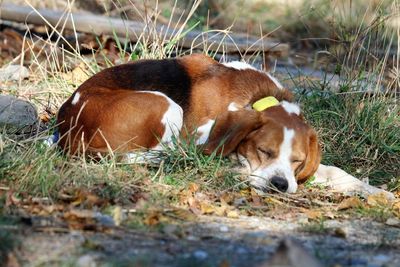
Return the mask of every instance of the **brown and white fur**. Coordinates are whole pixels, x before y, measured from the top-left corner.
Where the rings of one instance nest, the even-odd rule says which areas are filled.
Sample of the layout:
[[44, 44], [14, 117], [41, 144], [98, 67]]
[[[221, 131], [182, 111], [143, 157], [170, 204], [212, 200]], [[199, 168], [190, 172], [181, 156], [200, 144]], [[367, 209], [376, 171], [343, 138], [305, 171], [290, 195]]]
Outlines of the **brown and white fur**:
[[[160, 150], [166, 145], [170, 145], [174, 137], [180, 135], [184, 139], [195, 137], [196, 144], [202, 146], [204, 152], [209, 154], [215, 151], [224, 155], [235, 154], [248, 173], [248, 179], [253, 186], [264, 191], [272, 186], [283, 192], [296, 193], [298, 183], [303, 182], [317, 171], [321, 157], [316, 133], [304, 120], [299, 107], [292, 103], [292, 94], [268, 73], [257, 70], [249, 65], [239, 62], [222, 64], [204, 55], [192, 55], [174, 59], [156, 60], [144, 60], [105, 69], [84, 82], [60, 108], [57, 119], [60, 137], [59, 146], [71, 154], [84, 153], [92, 154], [113, 152], [122, 155], [129, 161], [135, 161], [141, 150], [146, 149]], [[279, 100], [280, 104], [259, 112], [250, 108], [254, 102], [267, 96], [273, 96]]]

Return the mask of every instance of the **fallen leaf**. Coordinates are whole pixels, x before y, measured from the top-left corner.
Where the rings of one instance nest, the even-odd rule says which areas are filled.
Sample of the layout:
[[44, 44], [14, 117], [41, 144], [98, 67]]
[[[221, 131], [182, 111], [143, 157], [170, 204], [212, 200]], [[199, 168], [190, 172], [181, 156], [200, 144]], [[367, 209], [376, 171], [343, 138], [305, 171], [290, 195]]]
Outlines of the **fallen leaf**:
[[397, 201], [393, 203], [392, 208], [392, 210], [395, 216], [398, 216], [396, 217], [400, 218], [400, 200], [397, 200]]
[[16, 197], [13, 190], [9, 190], [8, 192], [7, 190], [6, 198], [5, 207], [14, 206], [14, 205], [17, 206], [21, 203], [21, 200]]
[[342, 210], [354, 208], [358, 208], [363, 206], [363, 202], [357, 197], [350, 197], [345, 199], [338, 205], [337, 210]]
[[63, 217], [68, 224], [69, 228], [74, 229], [94, 229], [96, 224], [95, 215], [94, 211], [88, 210], [79, 210], [73, 209], [69, 211], [68, 211], [63, 214]]
[[232, 204], [234, 202], [235, 198], [235, 194], [231, 192], [227, 193], [229, 192], [225, 192], [220, 195], [220, 199], [221, 203], [224, 202], [228, 204]]
[[251, 194], [251, 188], [247, 187], [249, 188], [247, 188], [240, 190], [240, 195], [246, 197], [250, 196]]
[[263, 205], [263, 203], [261, 202], [263, 202], [261, 197], [253, 190], [251, 190], [251, 198], [252, 206], [259, 207]]
[[188, 197], [186, 201], [190, 208], [199, 208], [200, 204], [199, 201], [198, 201], [193, 197]]
[[264, 197], [264, 202], [267, 204], [272, 204], [283, 205], [285, 204], [281, 201], [276, 199], [277, 198], [270, 197], [266, 197], [265, 199]]
[[330, 211], [325, 211], [324, 213], [324, 217], [329, 219], [333, 219], [336, 218], [336, 214], [334, 212]]
[[317, 210], [311, 210], [302, 208], [302, 212], [306, 215], [308, 219], [315, 220], [319, 219], [323, 217], [323, 213], [321, 211]]
[[203, 215], [204, 214], [211, 214], [215, 212], [215, 206], [211, 205], [213, 204], [207, 203], [201, 203], [200, 205], [200, 209]]
[[185, 209], [179, 208], [171, 208], [173, 209], [168, 209], [163, 212], [163, 216], [164, 215], [171, 218], [172, 219], [176, 220], [189, 221], [194, 221], [196, 218], [195, 214]]
[[232, 218], [239, 218], [239, 214], [238, 210], [231, 210], [227, 212], [227, 217]]
[[385, 193], [381, 192], [382, 193], [373, 194], [368, 196], [367, 200], [367, 204], [372, 207], [378, 207], [376, 206], [384, 207], [388, 206], [390, 203], [390, 202]]
[[152, 226], [156, 225], [160, 223], [160, 220], [162, 215], [160, 211], [152, 211], [148, 213], [144, 219], [144, 224]]
[[72, 72], [65, 73], [62, 75], [64, 79], [71, 82], [75, 84], [80, 84], [87, 80], [90, 77], [87, 70], [87, 67], [84, 62], [81, 62], [78, 66], [71, 71]]
[[194, 183], [190, 183], [189, 186], [189, 191], [192, 193], [197, 192], [200, 188], [200, 186], [198, 184]]
[[218, 216], [225, 216], [227, 214], [228, 210], [228, 206], [222, 206], [220, 207], [215, 207], [215, 209], [214, 214]]

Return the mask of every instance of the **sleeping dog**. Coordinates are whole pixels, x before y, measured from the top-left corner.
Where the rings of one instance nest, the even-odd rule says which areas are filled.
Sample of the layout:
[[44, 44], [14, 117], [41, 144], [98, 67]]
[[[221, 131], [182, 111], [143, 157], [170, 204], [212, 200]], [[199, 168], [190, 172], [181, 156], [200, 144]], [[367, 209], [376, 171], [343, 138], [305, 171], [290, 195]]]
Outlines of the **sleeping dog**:
[[[299, 183], [314, 175], [320, 165], [321, 155], [316, 133], [305, 121], [298, 105], [292, 103], [292, 94], [267, 72], [260, 71], [247, 64], [240, 62], [233, 62], [222, 64], [204, 55], [195, 54], [179, 58], [159, 60], [142, 60], [109, 68], [98, 73], [82, 84], [60, 108], [57, 119], [60, 138], [58, 145], [69, 153], [102, 154], [112, 152], [124, 156], [127, 161], [135, 162], [139, 151], [144, 149], [161, 150], [167, 145], [171, 145], [173, 138], [180, 135], [183, 139], [194, 138], [197, 145], [202, 146], [204, 153], [219, 153], [225, 156], [233, 153], [244, 167], [251, 185], [261, 191], [273, 187], [282, 192], [295, 193]], [[318, 177], [320, 182], [328, 182], [328, 177], [323, 174]]]

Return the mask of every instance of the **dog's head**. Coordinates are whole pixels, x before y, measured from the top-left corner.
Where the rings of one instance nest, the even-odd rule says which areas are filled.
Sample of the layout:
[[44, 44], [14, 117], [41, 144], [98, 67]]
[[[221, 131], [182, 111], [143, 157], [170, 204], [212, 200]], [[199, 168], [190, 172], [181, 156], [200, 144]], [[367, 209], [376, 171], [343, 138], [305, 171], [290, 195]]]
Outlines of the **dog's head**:
[[304, 120], [297, 105], [283, 101], [282, 103], [260, 112], [253, 110], [241, 110], [226, 113], [218, 119], [204, 151], [209, 153], [216, 150], [224, 155], [235, 153], [247, 172], [250, 183], [256, 188], [264, 191], [273, 188], [283, 192], [296, 193], [298, 183], [304, 181], [314, 174], [320, 162], [320, 150], [316, 133]]

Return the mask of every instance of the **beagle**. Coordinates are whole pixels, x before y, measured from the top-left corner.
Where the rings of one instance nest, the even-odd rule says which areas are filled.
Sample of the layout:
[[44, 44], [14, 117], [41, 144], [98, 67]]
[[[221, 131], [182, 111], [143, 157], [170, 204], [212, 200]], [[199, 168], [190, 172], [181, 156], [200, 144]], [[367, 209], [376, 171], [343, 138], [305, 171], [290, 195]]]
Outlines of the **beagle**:
[[[245, 63], [233, 62], [222, 64], [204, 55], [195, 54], [179, 58], [159, 60], [141, 60], [108, 68], [96, 74], [83, 83], [59, 109], [57, 121], [60, 138], [58, 144], [63, 150], [71, 154], [83, 153], [100, 154], [112, 152], [125, 156], [128, 161], [135, 161], [139, 151], [144, 149], [161, 150], [167, 145], [172, 145], [173, 139], [179, 135], [184, 139], [195, 138], [196, 144], [202, 146], [204, 153], [210, 154], [214, 152], [224, 155], [235, 154], [246, 171], [251, 186], [264, 191], [272, 187], [284, 192], [292, 193], [297, 191], [298, 182], [303, 182], [315, 173], [320, 163], [321, 155], [316, 132], [305, 122], [298, 105], [292, 103], [292, 94], [267, 72], [260, 71]], [[273, 96], [278, 102], [266, 108], [258, 109], [252, 108], [256, 102], [268, 96]]]

